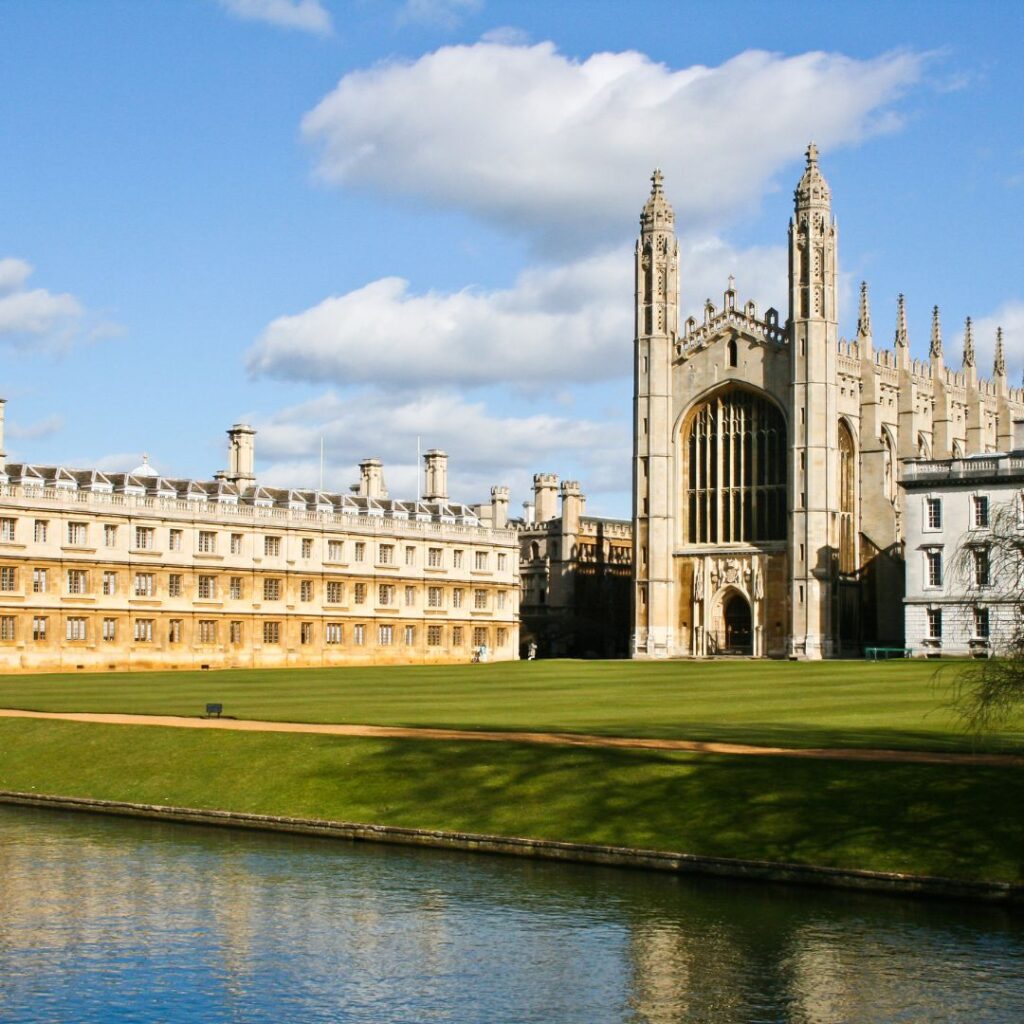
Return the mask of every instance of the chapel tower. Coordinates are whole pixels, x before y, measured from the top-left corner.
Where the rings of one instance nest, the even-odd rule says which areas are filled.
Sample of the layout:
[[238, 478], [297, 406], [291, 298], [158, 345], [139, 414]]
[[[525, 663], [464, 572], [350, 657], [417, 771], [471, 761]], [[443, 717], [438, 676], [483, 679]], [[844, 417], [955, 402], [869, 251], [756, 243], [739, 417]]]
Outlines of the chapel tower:
[[633, 612], [634, 633], [632, 644], [633, 655], [667, 656], [674, 650], [674, 590], [671, 557], [672, 514], [672, 354], [678, 330], [678, 244], [674, 231], [675, 213], [664, 195], [661, 170], [654, 170], [650, 195], [639, 218], [641, 231], [635, 252], [634, 451], [633, 478], [634, 565]]
[[789, 228], [789, 313], [791, 380], [790, 425], [792, 442], [789, 479], [791, 592], [792, 626], [789, 656], [809, 658], [829, 657], [836, 651], [836, 629], [834, 601], [839, 559], [839, 418], [837, 372], [838, 315], [837, 310], [837, 228], [831, 214], [830, 190], [818, 167], [818, 149], [812, 142], [806, 153], [806, 166], [795, 193], [795, 212]]

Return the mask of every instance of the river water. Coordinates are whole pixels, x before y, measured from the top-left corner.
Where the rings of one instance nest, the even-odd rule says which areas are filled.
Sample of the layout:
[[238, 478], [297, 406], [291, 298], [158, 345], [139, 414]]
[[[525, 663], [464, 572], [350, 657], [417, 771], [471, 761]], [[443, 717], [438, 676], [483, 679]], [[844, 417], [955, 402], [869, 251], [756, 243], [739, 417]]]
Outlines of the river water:
[[607, 1022], [807, 1022], [955, 1022], [1019, 1024], [1024, 1018], [1024, 916], [1003, 909], [455, 854], [0, 806], [0, 1022], [289, 1022], [603, 1024]]

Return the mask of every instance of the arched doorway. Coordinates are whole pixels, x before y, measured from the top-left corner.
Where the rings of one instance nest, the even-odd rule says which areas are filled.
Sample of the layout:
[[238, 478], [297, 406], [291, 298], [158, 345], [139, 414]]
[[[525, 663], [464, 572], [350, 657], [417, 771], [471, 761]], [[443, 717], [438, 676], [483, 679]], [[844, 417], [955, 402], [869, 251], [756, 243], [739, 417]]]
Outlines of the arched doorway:
[[746, 598], [738, 592], [734, 592], [726, 598], [723, 606], [724, 642], [723, 654], [751, 656], [753, 652], [753, 638], [751, 608]]

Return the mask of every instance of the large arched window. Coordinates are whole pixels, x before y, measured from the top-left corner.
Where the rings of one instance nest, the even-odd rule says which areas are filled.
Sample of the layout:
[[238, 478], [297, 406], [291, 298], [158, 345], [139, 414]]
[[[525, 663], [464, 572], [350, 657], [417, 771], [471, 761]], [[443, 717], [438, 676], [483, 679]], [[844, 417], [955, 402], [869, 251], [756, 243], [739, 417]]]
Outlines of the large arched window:
[[776, 407], [766, 398], [738, 388], [720, 392], [699, 405], [689, 416], [684, 431], [684, 446], [687, 520], [684, 536], [689, 543], [727, 543], [783, 540], [786, 536], [786, 434], [784, 420]]
[[853, 437], [845, 421], [840, 420], [838, 435], [839, 450], [840, 504], [839, 568], [841, 572], [848, 573], [855, 571], [854, 515], [856, 498], [856, 461]]

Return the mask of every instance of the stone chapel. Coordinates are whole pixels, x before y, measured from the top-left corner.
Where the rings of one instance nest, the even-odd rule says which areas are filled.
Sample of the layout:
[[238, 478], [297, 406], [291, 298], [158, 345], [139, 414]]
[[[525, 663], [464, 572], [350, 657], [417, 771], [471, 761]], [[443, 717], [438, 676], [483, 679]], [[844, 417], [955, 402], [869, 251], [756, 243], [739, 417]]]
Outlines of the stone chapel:
[[632, 654], [654, 658], [726, 654], [813, 659], [858, 654], [865, 644], [903, 644], [903, 532], [899, 468], [902, 459], [951, 458], [1011, 448], [1013, 421], [1024, 416], [1024, 390], [1008, 385], [1002, 331], [998, 332], [991, 378], [979, 377], [970, 318], [965, 324], [961, 366], [946, 366], [938, 306], [933, 313], [929, 360], [911, 359], [903, 300], [899, 296], [893, 348], [875, 346], [866, 285], [862, 285], [857, 333], [852, 341], [838, 338], [838, 232], [831, 210], [831, 195], [812, 142], [797, 189], [789, 229], [789, 295], [786, 315], [739, 300], [731, 278], [720, 309], [707, 300], [701, 316], [680, 321], [679, 252], [672, 209], [657, 170], [641, 216], [635, 263]]

